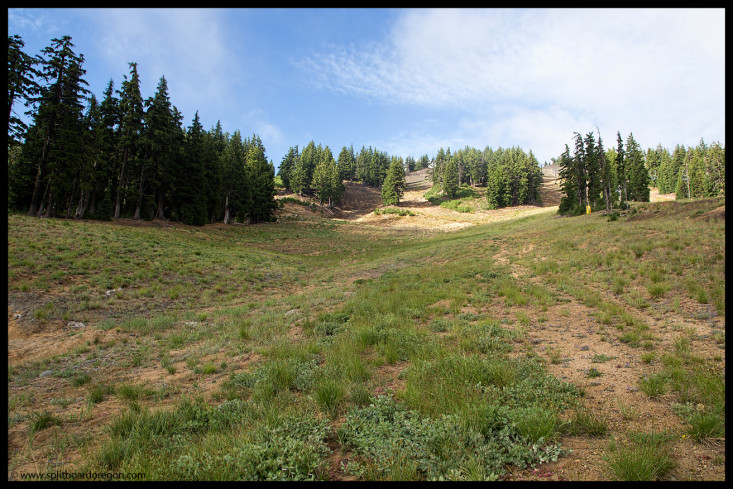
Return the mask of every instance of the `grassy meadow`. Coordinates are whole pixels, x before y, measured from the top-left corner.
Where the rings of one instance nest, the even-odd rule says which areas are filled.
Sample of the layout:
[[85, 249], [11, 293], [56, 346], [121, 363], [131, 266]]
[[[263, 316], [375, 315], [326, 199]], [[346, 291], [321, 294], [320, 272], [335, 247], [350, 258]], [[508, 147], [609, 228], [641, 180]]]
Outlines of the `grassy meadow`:
[[[279, 480], [502, 480], [577, 457], [568, 447], [587, 439], [601, 451], [588, 473], [576, 468], [575, 478], [631, 480], [682, 479], [695, 473], [684, 458], [693, 450], [708, 450], [709, 464], [724, 472], [724, 451], [716, 445], [725, 437], [725, 220], [712, 216], [725, 200], [638, 204], [621, 214], [560, 218], [554, 212], [451, 232], [414, 232], [315, 217], [249, 226], [205, 226], [88, 222], [8, 215], [9, 366], [8, 381], [9, 474], [61, 471], [143, 473], [146, 479]], [[570, 331], [578, 334], [579, 348], [569, 347]]]

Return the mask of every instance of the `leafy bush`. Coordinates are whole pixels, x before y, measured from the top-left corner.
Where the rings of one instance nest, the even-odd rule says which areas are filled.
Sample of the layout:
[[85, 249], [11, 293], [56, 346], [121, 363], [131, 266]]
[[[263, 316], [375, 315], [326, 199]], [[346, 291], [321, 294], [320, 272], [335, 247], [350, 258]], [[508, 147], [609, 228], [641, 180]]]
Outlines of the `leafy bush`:
[[390, 396], [376, 396], [369, 406], [350, 410], [345, 421], [337, 431], [342, 445], [354, 453], [356, 461], [348, 465], [347, 470], [360, 477], [370, 480], [422, 479], [475, 480], [495, 480], [506, 471], [507, 464], [519, 467], [533, 466], [557, 459], [561, 451], [559, 446], [532, 442], [509, 423], [502, 423], [502, 427], [484, 434], [466, 427], [459, 417], [454, 415], [444, 415], [438, 418], [423, 417], [413, 411], [408, 411]]
[[408, 209], [402, 209], [390, 207], [385, 207], [387, 208], [375, 209], [374, 214], [377, 215], [383, 215], [394, 214], [400, 216], [413, 216], [416, 214]]

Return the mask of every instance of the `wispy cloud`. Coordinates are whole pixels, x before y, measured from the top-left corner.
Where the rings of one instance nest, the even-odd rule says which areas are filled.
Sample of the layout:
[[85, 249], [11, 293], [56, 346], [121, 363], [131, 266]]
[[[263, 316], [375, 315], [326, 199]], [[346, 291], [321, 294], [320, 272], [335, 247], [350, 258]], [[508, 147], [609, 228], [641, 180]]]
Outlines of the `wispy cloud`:
[[212, 112], [207, 117], [213, 117], [224, 112], [221, 108], [225, 106], [233, 91], [232, 85], [238, 78], [238, 64], [232, 62], [233, 56], [231, 46], [227, 44], [222, 28], [222, 12], [215, 10], [181, 9], [102, 9], [85, 11], [99, 38], [97, 54], [104, 59], [113, 78], [117, 80], [129, 72], [127, 62], [136, 62], [145, 90], [144, 96], [151, 96], [161, 76], [166, 76], [173, 103], [183, 110], [182, 105], [189, 109], [185, 114], [187, 124], [193, 117], [193, 111], [198, 109], [202, 118], [206, 120], [204, 110]]
[[332, 51], [317, 53], [303, 63], [320, 87], [384, 103], [458, 109], [475, 120], [463, 129], [476, 131], [463, 134], [466, 140], [497, 133], [524, 146], [549, 144], [549, 138], [560, 137], [560, 143], [570, 138], [573, 130], [588, 131], [598, 125], [607, 139], [618, 130], [643, 135], [646, 145], [693, 143], [702, 136], [724, 138], [724, 10], [408, 10], [395, 23], [390, 37], [370, 44], [333, 47]]

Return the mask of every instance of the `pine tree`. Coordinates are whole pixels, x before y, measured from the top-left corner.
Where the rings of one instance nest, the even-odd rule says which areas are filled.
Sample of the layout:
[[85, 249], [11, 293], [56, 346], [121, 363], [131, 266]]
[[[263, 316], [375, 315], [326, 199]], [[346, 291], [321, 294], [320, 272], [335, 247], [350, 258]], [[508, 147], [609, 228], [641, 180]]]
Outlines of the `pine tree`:
[[290, 147], [287, 154], [283, 158], [279, 167], [278, 172], [284, 187], [285, 188], [292, 191], [292, 184], [291, 179], [296, 165], [299, 158], [298, 149], [297, 145], [294, 147]]
[[588, 182], [587, 187], [588, 203], [593, 209], [597, 208], [599, 202], [601, 197], [602, 191], [600, 172], [600, 165], [598, 159], [599, 156], [593, 132], [589, 132], [585, 137], [585, 141], [584, 164]]
[[438, 151], [434, 160], [434, 164], [432, 170], [432, 179], [433, 185], [442, 188], [443, 186], [443, 180], [444, 172], [446, 164], [446, 155], [444, 149], [441, 147]]
[[207, 222], [206, 189], [202, 185], [204, 178], [204, 131], [197, 111], [192, 122], [187, 131], [183, 151], [183, 156], [176, 181], [175, 190], [175, 202], [178, 220], [186, 224], [197, 225], [203, 225]]
[[266, 158], [264, 145], [258, 135], [253, 135], [246, 154], [246, 174], [250, 189], [248, 204], [248, 215], [250, 223], [266, 222], [272, 220], [272, 215], [277, 206], [274, 196], [276, 192], [274, 181], [275, 174], [274, 165], [268, 162]]
[[331, 181], [328, 163], [322, 159], [316, 166], [313, 173], [313, 179], [310, 185], [314, 190], [319, 199], [320, 203], [323, 204], [330, 201], [331, 197]]
[[130, 80], [123, 81], [120, 96], [120, 113], [121, 117], [119, 147], [120, 159], [120, 169], [115, 206], [114, 219], [120, 218], [123, 204], [128, 191], [129, 178], [128, 172], [134, 175], [134, 171], [128, 171], [130, 167], [136, 166], [138, 155], [140, 139], [139, 138], [143, 122], [143, 102], [139, 87], [140, 82], [137, 70], [137, 63], [129, 62], [131, 76]]
[[444, 195], [451, 199], [456, 197], [459, 187], [458, 160], [459, 159], [458, 155], [454, 155], [446, 162], [443, 178], [443, 189]]
[[14, 115], [13, 107], [16, 101], [29, 98], [38, 94], [40, 88], [34, 77], [40, 74], [34, 67], [41, 61], [37, 58], [26, 54], [22, 49], [25, 44], [19, 35], [8, 36], [8, 143], [21, 139], [27, 128], [26, 124], [18, 117]]
[[52, 39], [52, 44], [42, 50], [42, 54], [48, 57], [41, 59], [40, 77], [48, 84], [38, 89], [38, 96], [30, 102], [38, 105], [28, 137], [33, 140], [27, 142], [24, 152], [24, 160], [35, 167], [35, 178], [28, 208], [28, 216], [39, 216], [45, 211], [45, 215], [49, 217], [56, 214], [57, 210], [70, 203], [74, 193], [73, 185], [78, 183], [81, 156], [84, 98], [89, 91], [82, 86], [87, 84], [83, 77], [85, 70], [81, 68], [84, 60], [83, 55], [76, 55], [73, 50], [74, 46], [69, 36], [65, 36], [60, 39]]
[[119, 100], [115, 96], [113, 80], [110, 80], [104, 94], [104, 98], [100, 105], [101, 120], [100, 122], [102, 137], [98, 163], [95, 167], [96, 183], [89, 207], [90, 214], [96, 219], [111, 220], [114, 212], [113, 200], [117, 190], [118, 156], [117, 152], [119, 131], [121, 119], [119, 111]]
[[613, 182], [611, 167], [605, 156], [602, 139], [598, 129], [599, 136], [598, 139], [597, 154], [599, 165], [599, 170], [600, 184], [602, 191], [602, 197], [605, 207], [606, 212], [611, 212], [613, 208], [612, 194]]
[[310, 189], [310, 183], [312, 182], [313, 172], [317, 163], [317, 149], [314, 142], [310, 141], [303, 150], [297, 161], [290, 181], [293, 192], [302, 195]]
[[617, 135], [616, 170], [617, 174], [617, 178], [620, 188], [621, 209], [626, 209], [628, 206], [628, 194], [627, 190], [628, 182], [626, 154], [620, 132], [618, 130]]
[[393, 158], [382, 186], [381, 195], [383, 205], [397, 205], [404, 192], [405, 182], [405, 175], [403, 165], [398, 158]]
[[633, 137], [633, 133], [630, 133], [626, 143], [626, 157], [628, 172], [628, 181], [629, 199], [641, 202], [649, 202], [650, 195], [649, 184], [649, 175], [644, 160], [644, 155], [638, 144]]
[[581, 207], [580, 194], [578, 190], [578, 172], [575, 167], [575, 159], [570, 156], [570, 149], [566, 143], [565, 150], [558, 160], [560, 185], [563, 195], [557, 212], [562, 215], [576, 215], [582, 212]]
[[356, 172], [356, 161], [352, 144], [349, 148], [343, 146], [338, 158], [338, 166], [342, 179], [348, 179], [351, 183], [354, 180]]
[[341, 200], [343, 195], [344, 189], [342, 179], [342, 175], [338, 166], [334, 161], [329, 165], [330, 173], [331, 201], [328, 205], [338, 204]]
[[707, 195], [711, 197], [721, 195], [725, 195], [725, 150], [719, 142], [713, 142], [709, 148], [706, 155], [706, 168], [709, 178], [710, 187]]
[[247, 194], [247, 181], [245, 177], [245, 158], [241, 135], [238, 129], [233, 134], [229, 139], [226, 147], [222, 156], [221, 167], [222, 176], [224, 201], [223, 206], [224, 224], [230, 224], [235, 216], [240, 213], [244, 206], [244, 201]]

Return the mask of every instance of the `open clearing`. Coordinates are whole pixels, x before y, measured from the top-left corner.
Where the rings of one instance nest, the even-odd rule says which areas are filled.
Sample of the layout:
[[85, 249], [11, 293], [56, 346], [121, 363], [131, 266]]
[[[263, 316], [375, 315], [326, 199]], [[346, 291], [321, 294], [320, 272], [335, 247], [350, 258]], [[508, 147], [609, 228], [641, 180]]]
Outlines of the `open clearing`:
[[[613, 222], [601, 213], [564, 219], [556, 215], [559, 196], [553, 177], [546, 176], [541, 205], [487, 211], [481, 193], [464, 201], [469, 213], [434, 205], [423, 195], [431, 189], [423, 171], [409, 174], [401, 208], [414, 215], [374, 215], [380, 203], [379, 190], [348, 182], [343, 204], [331, 210], [288, 203], [278, 212], [279, 222], [254, 226], [187, 226], [156, 221], [83, 222], [8, 216], [8, 479], [26, 474], [70, 470], [144, 471], [147, 477], [207, 478], [201, 461], [219, 446], [234, 453], [249, 424], [207, 431], [191, 421], [148, 451], [135, 451], [133, 438], [118, 429], [125, 421], [133, 433], [158, 412], [194, 410], [187, 400], [200, 399], [205, 409], [242, 401], [253, 426], [279, 426], [280, 412], [313, 413], [332, 434], [348, 425], [348, 411], [383, 393], [427, 416], [432, 406], [420, 404], [419, 392], [432, 393], [424, 375], [441, 359], [538, 361], [551, 375], [579, 389], [579, 404], [558, 411], [554, 439], [565, 451], [555, 460], [525, 468], [507, 464], [499, 475], [503, 480], [607, 480], [619, 477], [610, 469], [619, 445], [653, 435], [673, 462], [661, 480], [724, 480], [725, 276], [725, 199], [678, 202], [652, 192], [652, 203], [635, 205]], [[308, 452], [320, 478], [340, 480], [401, 478], [394, 461], [384, 465], [345, 435], [328, 434], [320, 451]], [[471, 470], [460, 463], [450, 477], [472, 479]], [[595, 431], [582, 424], [578, 412], [606, 428]], [[708, 431], [699, 432], [702, 418], [709, 421]], [[403, 478], [426, 477], [416, 469]], [[455, 414], [449, 404], [441, 414]]]

